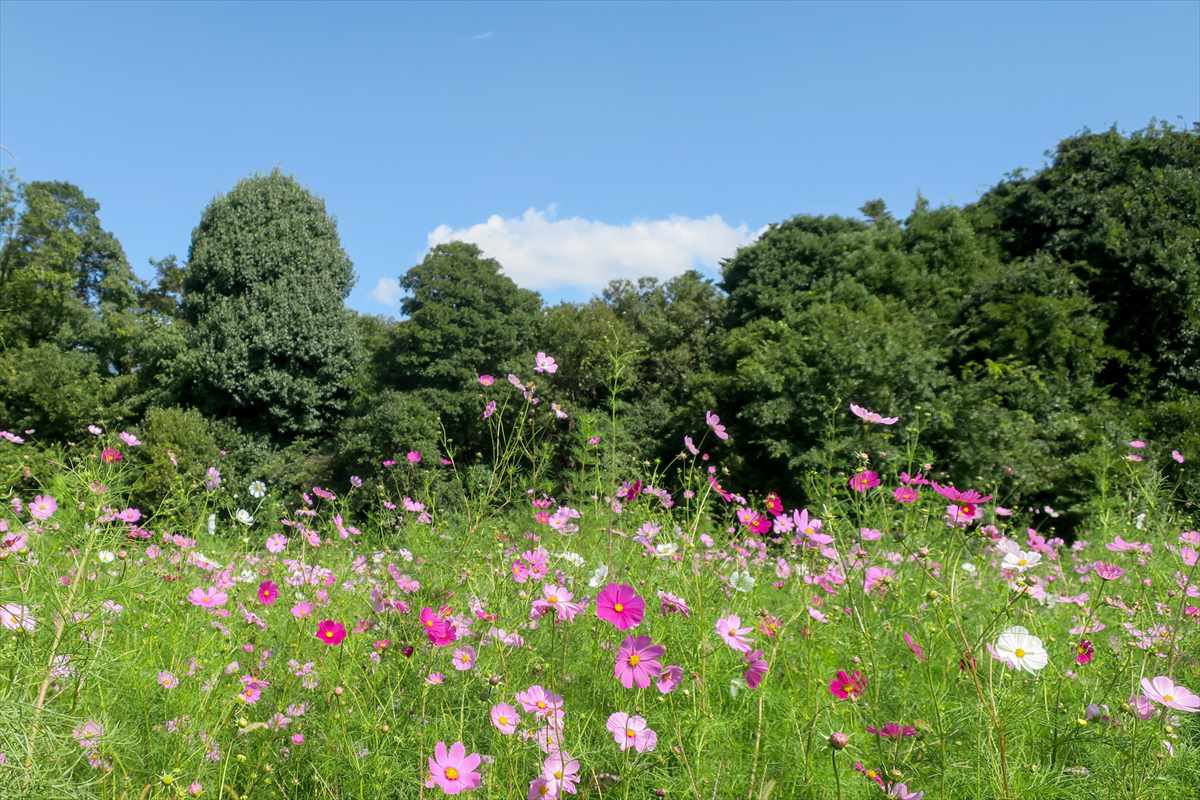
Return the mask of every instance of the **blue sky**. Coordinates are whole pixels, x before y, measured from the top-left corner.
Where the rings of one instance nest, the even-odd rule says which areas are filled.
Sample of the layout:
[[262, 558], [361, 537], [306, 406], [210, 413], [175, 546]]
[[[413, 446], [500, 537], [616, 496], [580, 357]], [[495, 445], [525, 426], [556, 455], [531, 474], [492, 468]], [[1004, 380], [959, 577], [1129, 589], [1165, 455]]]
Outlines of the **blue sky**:
[[649, 274], [665, 277], [693, 265], [710, 271], [764, 225], [800, 213], [853, 213], [868, 198], [883, 197], [894, 213], [906, 214], [919, 190], [935, 204], [968, 202], [1015, 167], [1038, 167], [1057, 140], [1085, 128], [1141, 129], [1153, 116], [1186, 126], [1200, 119], [1200, 2], [753, 4], [385, 4], [63, 3], [0, 1], [0, 156], [23, 180], [60, 179], [76, 183], [101, 203], [101, 217], [144, 276], [148, 258], [187, 253], [191, 232], [208, 202], [248, 174], [280, 167], [325, 199], [359, 276], [349, 304], [372, 314], [393, 312], [395, 280], [435, 242], [458, 237], [478, 241], [518, 281], [552, 299], [587, 297], [609, 278]]

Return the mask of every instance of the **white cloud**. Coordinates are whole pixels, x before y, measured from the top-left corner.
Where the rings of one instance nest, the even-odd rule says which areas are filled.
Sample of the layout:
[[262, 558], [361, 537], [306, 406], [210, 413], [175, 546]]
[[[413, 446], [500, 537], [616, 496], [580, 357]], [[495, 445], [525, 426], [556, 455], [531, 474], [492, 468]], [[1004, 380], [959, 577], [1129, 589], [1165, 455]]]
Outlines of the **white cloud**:
[[531, 208], [519, 217], [505, 218], [494, 214], [486, 222], [457, 230], [442, 224], [427, 236], [430, 247], [455, 240], [473, 243], [502, 264], [505, 273], [521, 286], [539, 290], [573, 288], [598, 290], [614, 279], [634, 279], [645, 276], [667, 279], [693, 268], [713, 270], [723, 258], [733, 256], [738, 248], [753, 241], [764, 229], [752, 231], [745, 225], [731, 226], [716, 214], [701, 218], [677, 216], [618, 225], [580, 218], [555, 219], [555, 207], [551, 206], [543, 211]]
[[389, 277], [380, 277], [371, 292], [371, 297], [384, 306], [398, 309], [404, 292], [401, 287], [398, 279]]
[[486, 32], [480, 33], [472, 36], [471, 38], [476, 41], [485, 40], [490, 38], [494, 35], [492, 31], [488, 31]]

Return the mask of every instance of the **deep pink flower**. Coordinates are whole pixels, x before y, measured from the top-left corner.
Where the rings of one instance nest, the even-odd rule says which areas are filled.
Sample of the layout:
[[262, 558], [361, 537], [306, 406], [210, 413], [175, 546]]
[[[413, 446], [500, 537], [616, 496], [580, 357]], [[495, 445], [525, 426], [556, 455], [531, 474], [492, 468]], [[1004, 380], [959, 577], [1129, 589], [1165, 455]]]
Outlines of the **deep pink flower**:
[[858, 493], [864, 493], [880, 485], [880, 480], [878, 474], [871, 470], [863, 470], [856, 473], [849, 481], [849, 487], [854, 491]]
[[279, 593], [277, 585], [269, 580], [261, 582], [258, 588], [257, 597], [261, 604], [269, 606], [274, 604], [278, 597]]
[[123, 458], [121, 451], [115, 448], [109, 447], [103, 450], [101, 454], [101, 459], [104, 463], [108, 463], [110, 464], [120, 462]]
[[836, 676], [830, 683], [829, 688], [832, 694], [839, 699], [857, 700], [864, 693], [867, 681], [862, 673], [857, 671], [851, 674], [839, 670]]
[[683, 671], [681, 667], [677, 665], [668, 665], [661, 670], [656, 683], [659, 692], [665, 695], [671, 693], [682, 682], [683, 676]]
[[495, 381], [494, 376], [490, 374], [482, 374], [478, 376], [478, 380], [479, 384], [485, 387], [489, 387], [493, 385]]
[[756, 689], [761, 683], [768, 671], [768, 665], [761, 650], [755, 650], [744, 655], [747, 663], [747, 667], [744, 673], [743, 677], [747, 685], [751, 689]]
[[918, 662], [924, 662], [927, 658], [922, 648], [908, 632], [904, 632], [903, 637], [906, 644], [913, 653]]
[[345, 627], [340, 622], [330, 619], [326, 619], [319, 622], [316, 634], [316, 637], [326, 644], [332, 646], [340, 645], [342, 641], [346, 638], [347, 632]]
[[429, 607], [424, 607], [420, 613], [420, 622], [428, 638], [435, 646], [442, 647], [448, 645], [457, 639], [457, 633], [452, 622]]
[[665, 652], [665, 647], [654, 644], [648, 636], [630, 636], [625, 639], [618, 650], [614, 665], [614, 675], [625, 688], [630, 689], [636, 684], [640, 688], [648, 687], [652, 679], [658, 676], [662, 668], [660, 659]]
[[632, 587], [624, 584], [608, 584], [599, 593], [596, 600], [596, 616], [610, 623], [619, 630], [625, 630], [638, 626], [644, 615], [645, 603]]
[[434, 755], [428, 758], [429, 776], [425, 784], [429, 788], [439, 787], [446, 795], [453, 795], [477, 788], [481, 782], [481, 774], [476, 771], [483, 758], [475, 753], [467, 755], [465, 745], [461, 742], [455, 742], [448, 749], [444, 742], [440, 741], [435, 744]]
[[419, 463], [422, 459], [422, 454], [416, 450], [407, 451], [406, 458], [409, 463], [414, 465]]
[[1094, 656], [1094, 648], [1091, 641], [1086, 639], [1080, 641], [1076, 646], [1077, 653], [1075, 659], [1077, 665], [1085, 665], [1091, 662]]
[[910, 504], [917, 502], [920, 497], [919, 490], [911, 486], [903, 485], [895, 488], [892, 493], [895, 500], [901, 503]]

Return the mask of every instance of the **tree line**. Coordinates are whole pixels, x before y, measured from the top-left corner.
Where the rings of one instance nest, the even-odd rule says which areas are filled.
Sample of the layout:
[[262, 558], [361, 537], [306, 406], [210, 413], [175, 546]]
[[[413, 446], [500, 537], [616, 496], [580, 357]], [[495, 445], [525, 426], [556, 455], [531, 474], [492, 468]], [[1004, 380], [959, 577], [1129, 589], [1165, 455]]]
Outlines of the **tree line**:
[[[550, 442], [560, 484], [586, 459], [585, 440], [605, 436], [628, 473], [668, 464], [708, 409], [718, 410], [735, 434], [722, 458], [747, 490], [802, 498], [811, 479], [852, 465], [863, 440], [845, 411], [848, 401], [902, 416], [920, 451], [908, 454], [962, 485], [983, 482], [1022, 502], [1081, 509], [1095, 473], [1109, 466], [1123, 436], [1147, 439], [1157, 457], [1173, 449], [1200, 459], [1200, 130], [1153, 123], [1139, 132], [1084, 132], [1061, 141], [1040, 170], [1009, 173], [971, 205], [933, 207], [921, 197], [903, 219], [871, 199], [856, 217], [802, 214], [778, 223], [723, 263], [717, 282], [692, 271], [670, 280], [614, 281], [590, 302], [550, 304], [507, 278], [501, 265], [467, 242], [438, 245], [399, 278], [405, 292], [400, 320], [361, 314], [345, 306], [355, 273], [323, 201], [280, 171], [246, 178], [203, 210], [185, 258], [155, 260], [152, 281], [136, 277], [117, 238], [100, 224], [99, 204], [70, 182], [0, 180], [0, 427], [34, 431], [40, 447], [80, 440], [89, 424], [138, 428], [151, 446], [137, 456], [160, 465], [161, 480], [220, 461], [231, 471], [292, 483], [346, 480], [379, 472], [383, 460], [411, 449], [476, 464], [489, 458], [478, 374], [528, 374], [538, 349], [556, 356], [555, 396], [570, 415]], [[1163, 459], [1184, 498], [1200, 499], [1200, 481]], [[872, 457], [899, 458], [903, 442], [880, 433]]]

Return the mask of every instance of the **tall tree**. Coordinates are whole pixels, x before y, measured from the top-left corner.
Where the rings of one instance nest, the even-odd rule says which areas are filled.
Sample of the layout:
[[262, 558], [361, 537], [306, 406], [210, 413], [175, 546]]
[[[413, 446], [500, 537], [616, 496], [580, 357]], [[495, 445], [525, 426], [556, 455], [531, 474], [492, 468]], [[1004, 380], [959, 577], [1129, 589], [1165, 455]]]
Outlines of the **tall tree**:
[[209, 414], [231, 418], [247, 431], [266, 433], [278, 440], [322, 430], [343, 406], [357, 351], [356, 329], [344, 302], [354, 282], [352, 264], [341, 246], [335, 222], [327, 213], [323, 202], [280, 171], [245, 179], [209, 205], [193, 233], [183, 291], [182, 315], [192, 327], [186, 365], [191, 401]]

